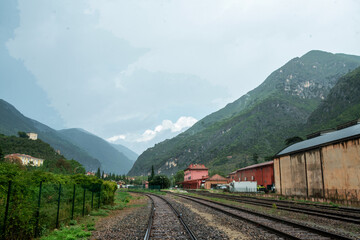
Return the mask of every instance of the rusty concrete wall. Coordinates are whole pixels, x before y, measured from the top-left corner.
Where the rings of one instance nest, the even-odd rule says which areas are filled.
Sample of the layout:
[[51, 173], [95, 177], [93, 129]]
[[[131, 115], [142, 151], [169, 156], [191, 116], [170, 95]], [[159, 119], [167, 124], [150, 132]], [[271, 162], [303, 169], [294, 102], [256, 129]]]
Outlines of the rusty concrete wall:
[[275, 185], [279, 194], [288, 195], [298, 195], [313, 197], [322, 197], [338, 199], [344, 199], [352, 201], [360, 200], [360, 139], [356, 139], [336, 144], [325, 146], [321, 148], [297, 154], [282, 156], [278, 159], [274, 159], [274, 163]]
[[281, 189], [281, 178], [280, 173], [281, 175], [280, 168], [280, 158], [276, 158], [275, 160], [274, 158], [274, 176], [275, 184], [275, 188], [278, 194], [282, 194]]
[[280, 158], [281, 163], [280, 161], [281, 180], [281, 193], [286, 195], [286, 190], [290, 188], [292, 188], [291, 177], [291, 171], [290, 156], [285, 156]]
[[291, 177], [291, 181], [292, 195], [301, 196], [307, 195], [307, 181], [305, 167], [305, 154], [303, 153], [298, 153], [300, 154], [295, 154], [290, 156]]
[[[326, 191], [326, 195], [332, 195], [336, 194], [349, 199], [356, 198], [360, 199], [359, 193], [360, 187], [360, 139], [356, 139], [345, 142], [332, 145], [328, 146], [322, 148], [323, 165], [324, 171], [324, 183], [325, 189], [328, 189], [330, 191]], [[337, 189], [335, 193], [330, 190], [334, 190]], [[348, 192], [344, 192], [347, 188]]]
[[318, 197], [322, 197], [323, 195], [323, 179], [321, 157], [320, 153], [320, 149], [315, 149], [317, 150], [312, 150], [305, 153], [306, 161], [308, 188], [308, 196]]

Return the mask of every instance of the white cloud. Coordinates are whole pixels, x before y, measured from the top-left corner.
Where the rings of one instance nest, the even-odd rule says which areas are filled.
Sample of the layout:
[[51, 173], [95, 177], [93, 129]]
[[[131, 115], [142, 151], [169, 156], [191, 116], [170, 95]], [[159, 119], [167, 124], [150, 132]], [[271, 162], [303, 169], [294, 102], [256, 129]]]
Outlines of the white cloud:
[[197, 121], [194, 117], [190, 117], [182, 116], [174, 123], [170, 120], [163, 120], [161, 124], [156, 126], [154, 129], [149, 129], [145, 130], [142, 134], [131, 134], [133, 133], [117, 135], [109, 138], [107, 140], [111, 142], [115, 142], [120, 140], [124, 140], [127, 142], [135, 142], [139, 143], [148, 142], [152, 140], [158, 136], [159, 134], [163, 134], [164, 132], [177, 133], [181, 132], [189, 128], [194, 125]]
[[172, 133], [179, 132], [190, 127], [196, 123], [197, 121], [198, 120], [192, 117], [188, 117], [182, 116], [174, 123], [170, 120], [163, 120], [161, 125], [157, 125], [154, 130], [148, 129], [142, 134], [142, 136], [135, 140], [138, 142], [145, 142], [149, 141], [153, 139], [157, 136], [157, 134], [167, 130], [170, 130]]
[[125, 140], [126, 138], [126, 136], [124, 135], [117, 135], [112, 137], [111, 137], [107, 139], [106, 140], [112, 143], [117, 141], [120, 140]]

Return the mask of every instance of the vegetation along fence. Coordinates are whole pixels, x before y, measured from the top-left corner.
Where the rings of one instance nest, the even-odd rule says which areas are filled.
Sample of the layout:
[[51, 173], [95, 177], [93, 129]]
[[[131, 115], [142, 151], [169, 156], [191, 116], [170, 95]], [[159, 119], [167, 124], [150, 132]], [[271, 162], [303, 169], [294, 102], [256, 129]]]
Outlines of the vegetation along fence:
[[293, 188], [285, 188], [282, 192], [283, 195], [292, 196], [306, 197], [321, 198], [333, 201], [342, 201], [359, 202], [360, 200], [360, 190], [358, 189], [321, 189]]
[[41, 181], [36, 184], [28, 184], [10, 180], [5, 183], [0, 181], [0, 205], [2, 209], [0, 209], [0, 227], [1, 239], [30, 239], [41, 235], [54, 228], [59, 228], [59, 224], [66, 224], [71, 220], [84, 215], [89, 214], [92, 209], [98, 208], [103, 204], [107, 204], [112, 202], [114, 189], [110, 189], [111, 185], [100, 183], [74, 184], [49, 183], [45, 181]]

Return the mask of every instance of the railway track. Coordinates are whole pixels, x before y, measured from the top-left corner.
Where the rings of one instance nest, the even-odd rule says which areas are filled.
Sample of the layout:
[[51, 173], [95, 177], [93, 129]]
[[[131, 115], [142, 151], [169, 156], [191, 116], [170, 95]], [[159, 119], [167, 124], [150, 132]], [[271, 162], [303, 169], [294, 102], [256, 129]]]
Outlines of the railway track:
[[190, 191], [202, 196], [213, 197], [229, 200], [242, 203], [260, 206], [262, 207], [273, 208], [275, 203], [277, 209], [283, 210], [300, 213], [337, 220], [351, 223], [360, 224], [360, 211], [356, 211], [359, 209], [343, 208], [338, 208], [323, 206], [325, 207], [319, 207], [322, 205], [300, 204], [291, 202], [287, 202], [276, 200], [271, 200], [246, 197], [239, 196], [235, 196], [220, 194], [204, 192], [198, 192]]
[[280, 218], [265, 214], [263, 214], [253, 211], [216, 202], [209, 200], [204, 199], [191, 196], [184, 196], [186, 195], [171, 193], [177, 196], [200, 204], [221, 212], [232, 217], [249, 222], [266, 230], [276, 234], [286, 239], [340, 239], [347, 240], [351, 238], [319, 229], [290, 221]]
[[195, 236], [184, 221], [181, 216], [172, 206], [167, 200], [159, 196], [151, 194], [145, 194], [150, 198], [152, 202], [152, 210], [149, 221], [148, 227], [145, 235], [144, 240], [153, 239], [187, 239], [196, 240]]

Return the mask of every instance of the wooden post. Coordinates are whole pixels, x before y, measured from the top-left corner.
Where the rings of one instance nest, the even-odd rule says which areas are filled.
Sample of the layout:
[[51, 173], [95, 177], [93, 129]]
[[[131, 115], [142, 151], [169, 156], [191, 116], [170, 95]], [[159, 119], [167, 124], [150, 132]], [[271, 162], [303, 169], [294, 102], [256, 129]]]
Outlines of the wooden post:
[[86, 189], [84, 186], [83, 197], [83, 201], [82, 216], [86, 215], [85, 214], [85, 197]]

